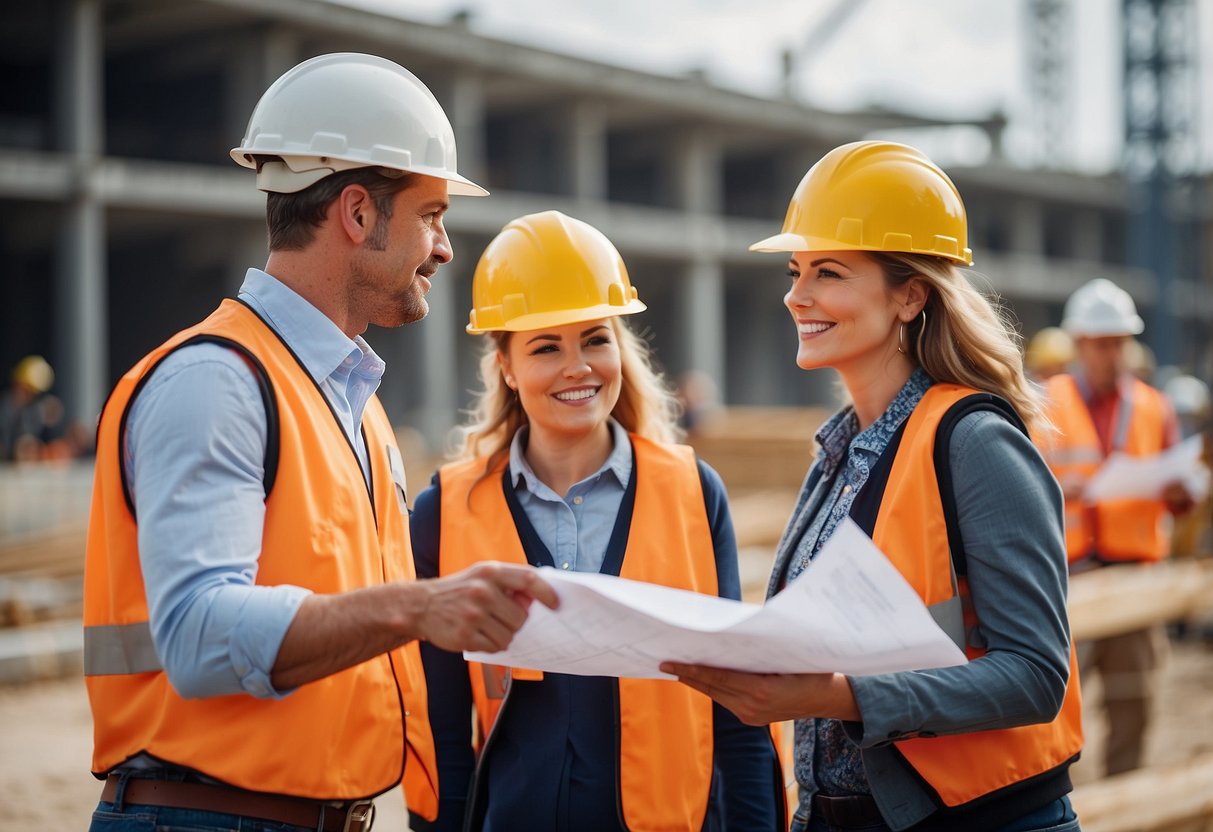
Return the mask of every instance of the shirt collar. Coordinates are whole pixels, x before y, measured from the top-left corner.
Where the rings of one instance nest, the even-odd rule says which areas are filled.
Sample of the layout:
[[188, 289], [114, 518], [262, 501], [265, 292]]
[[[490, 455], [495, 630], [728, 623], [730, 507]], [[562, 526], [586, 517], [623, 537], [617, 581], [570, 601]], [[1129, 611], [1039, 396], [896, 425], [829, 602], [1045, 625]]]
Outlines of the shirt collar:
[[327, 316], [287, 285], [260, 269], [249, 268], [238, 295], [261, 315], [294, 352], [313, 379], [320, 382], [342, 369], [344, 376], [357, 367], [361, 375], [377, 379], [383, 375], [385, 365], [360, 335], [352, 340]]
[[[615, 419], [609, 418], [607, 422], [612, 434], [613, 448], [601, 467], [593, 474], [586, 478], [588, 480], [608, 471], [613, 474], [620, 486], [626, 488], [631, 476], [633, 464], [633, 454], [630, 438], [626, 430]], [[522, 482], [528, 491], [536, 493], [541, 489], [550, 490], [535, 474], [525, 456], [526, 443], [529, 427], [524, 425], [516, 433], [511, 443], [509, 461], [511, 481], [517, 485]]]
[[882, 415], [871, 425], [862, 432], [858, 431], [858, 421], [852, 405], [848, 405], [831, 417], [817, 432], [816, 439], [821, 449], [820, 456], [833, 468], [839, 464], [849, 448], [871, 452], [878, 455], [883, 452], [893, 434], [908, 417], [934, 382], [922, 368], [916, 368]]

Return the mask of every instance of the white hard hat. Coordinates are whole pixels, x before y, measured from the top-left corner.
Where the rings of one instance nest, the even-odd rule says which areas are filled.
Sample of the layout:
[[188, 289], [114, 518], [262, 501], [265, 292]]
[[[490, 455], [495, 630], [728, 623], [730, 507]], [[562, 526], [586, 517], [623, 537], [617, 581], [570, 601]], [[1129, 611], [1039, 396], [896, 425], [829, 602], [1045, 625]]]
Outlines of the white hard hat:
[[257, 169], [257, 156], [280, 157], [262, 165], [257, 177], [258, 189], [286, 194], [300, 191], [335, 172], [364, 167], [380, 167], [448, 180], [449, 194], [484, 196], [489, 192], [457, 173], [455, 136], [448, 119], [431, 91], [407, 69], [384, 58], [358, 53], [333, 53], [312, 58], [287, 71], [264, 93], [251, 115], [243, 141], [230, 154], [242, 166]]
[[1062, 328], [1074, 337], [1092, 337], [1138, 335], [1144, 330], [1144, 324], [1130, 295], [1109, 280], [1098, 278], [1084, 285], [1074, 292], [1064, 306]]

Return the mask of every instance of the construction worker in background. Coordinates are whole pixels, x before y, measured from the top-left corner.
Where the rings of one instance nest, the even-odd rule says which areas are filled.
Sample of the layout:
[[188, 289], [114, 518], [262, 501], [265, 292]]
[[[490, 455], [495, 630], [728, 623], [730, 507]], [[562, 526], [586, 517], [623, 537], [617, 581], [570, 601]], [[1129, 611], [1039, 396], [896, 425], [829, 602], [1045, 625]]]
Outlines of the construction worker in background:
[[797, 365], [805, 370], [836, 369], [852, 400], [816, 434], [820, 449], [778, 550], [767, 592], [772, 595], [803, 574], [846, 517], [870, 534], [971, 661], [957, 667], [854, 677], [834, 673], [750, 674], [715, 668], [661, 665], [754, 725], [796, 719], [795, 773], [801, 792], [792, 832], [950, 830], [1074, 832], [1079, 826], [1069, 802], [1069, 768], [1082, 747], [1080, 698], [1068, 631], [1061, 494], [1025, 429], [1043, 410], [1038, 389], [1025, 378], [1019, 343], [988, 300], [972, 287], [958, 266], [972, 264], [964, 205], [951, 179], [922, 153], [906, 145], [868, 140], [835, 148], [809, 170], [792, 197], [782, 232], [750, 248], [790, 253], [785, 306], [793, 318]]
[[[461, 460], [443, 467], [417, 499], [411, 524], [418, 575], [443, 575], [466, 569], [483, 556], [505, 553], [518, 564], [609, 574], [740, 599], [737, 551], [724, 488], [718, 475], [684, 446], [671, 444], [676, 434], [674, 397], [650, 365], [647, 350], [621, 317], [645, 310], [612, 243], [592, 226], [553, 210], [515, 219], [488, 245], [474, 273], [469, 333], [488, 335], [481, 367], [483, 390], [465, 432]], [[786, 828], [782, 779], [772, 737], [765, 729], [748, 726], [704, 695], [667, 681], [546, 674], [468, 663], [459, 654], [422, 644], [438, 760], [441, 808], [437, 825], [413, 828], [523, 830], [772, 830]], [[478, 740], [467, 717], [474, 707]]]
[[486, 562], [439, 581], [415, 581], [410, 550], [402, 460], [383, 408], [374, 395], [385, 367], [360, 334], [371, 324], [397, 326], [423, 318], [431, 277], [453, 255], [443, 224], [449, 194], [485, 194], [457, 172], [453, 130], [430, 91], [402, 66], [367, 54], [330, 54], [307, 60], [285, 73], [263, 95], [232, 158], [257, 172], [257, 187], [266, 192], [270, 255], [264, 270], [249, 269], [238, 297], [149, 353], [119, 380], [101, 416], [85, 572], [84, 664], [95, 729], [93, 773], [105, 781], [92, 829], [139, 828], [365, 830], [371, 826], [373, 797], [402, 783], [412, 810], [428, 818], [437, 815], [436, 776], [418, 639], [428, 639], [448, 649], [501, 649], [524, 620], [532, 598], [555, 605], [555, 595], [533, 570]]
[[[1112, 452], [1145, 457], [1156, 455], [1180, 439], [1175, 413], [1164, 395], [1133, 375], [1129, 367], [1129, 346], [1145, 327], [1129, 294], [1106, 279], [1095, 279], [1076, 290], [1065, 305], [1062, 326], [1075, 339], [1077, 362], [1075, 373], [1055, 376], [1048, 382], [1049, 416], [1056, 432], [1040, 431], [1037, 439], [1065, 495], [1067, 553], [1072, 574], [1111, 564], [1155, 562], [1169, 555], [1168, 512], [1179, 513], [1191, 508], [1191, 499], [1181, 481], [1173, 483], [1151, 499], [1092, 502], [1083, 498], [1087, 483]], [[1158, 667], [1166, 649], [1162, 627], [1152, 627], [1079, 645], [1082, 673], [1100, 673], [1108, 725], [1105, 765], [1109, 775], [1137, 768], [1141, 761]]]
[[1030, 377], [1039, 382], [1043, 382], [1055, 375], [1066, 371], [1069, 365], [1074, 359], [1074, 345], [1069, 335], [1059, 327], [1045, 327], [1037, 332], [1029, 341], [1025, 351], [1024, 363]]
[[9, 387], [0, 394], [0, 461], [32, 462], [43, 459], [61, 438], [64, 430], [62, 403], [50, 391], [54, 383], [55, 374], [49, 363], [41, 355], [30, 355], [21, 359], [11, 370]]

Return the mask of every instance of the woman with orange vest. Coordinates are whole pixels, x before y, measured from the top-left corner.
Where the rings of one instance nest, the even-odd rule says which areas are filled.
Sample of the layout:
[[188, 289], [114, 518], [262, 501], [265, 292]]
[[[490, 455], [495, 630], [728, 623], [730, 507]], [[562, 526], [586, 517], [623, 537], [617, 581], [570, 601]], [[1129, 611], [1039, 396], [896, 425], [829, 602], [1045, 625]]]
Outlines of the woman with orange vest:
[[753, 250], [791, 252], [786, 306], [795, 321], [799, 367], [836, 369], [851, 400], [816, 435], [820, 447], [776, 556], [770, 594], [799, 578], [832, 534], [848, 517], [869, 533], [970, 660], [960, 667], [856, 677], [838, 674], [758, 675], [713, 668], [664, 665], [694, 689], [707, 693], [751, 724], [796, 719], [795, 764], [800, 793], [792, 830], [980, 830], [990, 832], [1079, 829], [1067, 796], [1071, 788], [1068, 769], [1082, 747], [1080, 704], [1065, 606], [1066, 570], [1060, 489], [1028, 437], [1025, 424], [1040, 420], [1041, 402], [1025, 378], [1016, 336], [987, 299], [971, 287], [957, 264], [971, 264], [964, 205], [951, 180], [921, 152], [901, 144], [867, 141], [837, 147], [810, 169], [792, 198], [782, 233], [753, 245]]
[[[429, 488], [418, 496], [410, 524], [419, 575], [443, 576], [485, 559], [609, 574], [733, 598], [741, 595], [736, 548], [725, 492], [718, 475], [684, 446], [674, 445], [674, 400], [650, 365], [644, 344], [619, 317], [645, 310], [612, 243], [592, 226], [554, 211], [514, 219], [487, 247], [475, 271], [469, 333], [490, 335], [480, 369], [484, 388], [464, 437], [462, 459], [439, 470]], [[440, 812], [433, 829], [633, 830], [784, 829], [782, 784], [771, 736], [677, 682], [545, 674], [466, 662], [460, 654], [422, 647], [439, 775]]]

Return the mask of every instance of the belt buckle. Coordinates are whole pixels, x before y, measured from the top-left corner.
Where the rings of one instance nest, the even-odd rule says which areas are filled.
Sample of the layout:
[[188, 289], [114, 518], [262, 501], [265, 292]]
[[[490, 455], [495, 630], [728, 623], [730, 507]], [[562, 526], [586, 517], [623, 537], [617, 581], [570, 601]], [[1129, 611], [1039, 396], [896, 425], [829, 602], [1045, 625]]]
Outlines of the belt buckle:
[[355, 801], [349, 808], [346, 813], [342, 832], [367, 832], [372, 828], [375, 815], [375, 806], [372, 800]]

